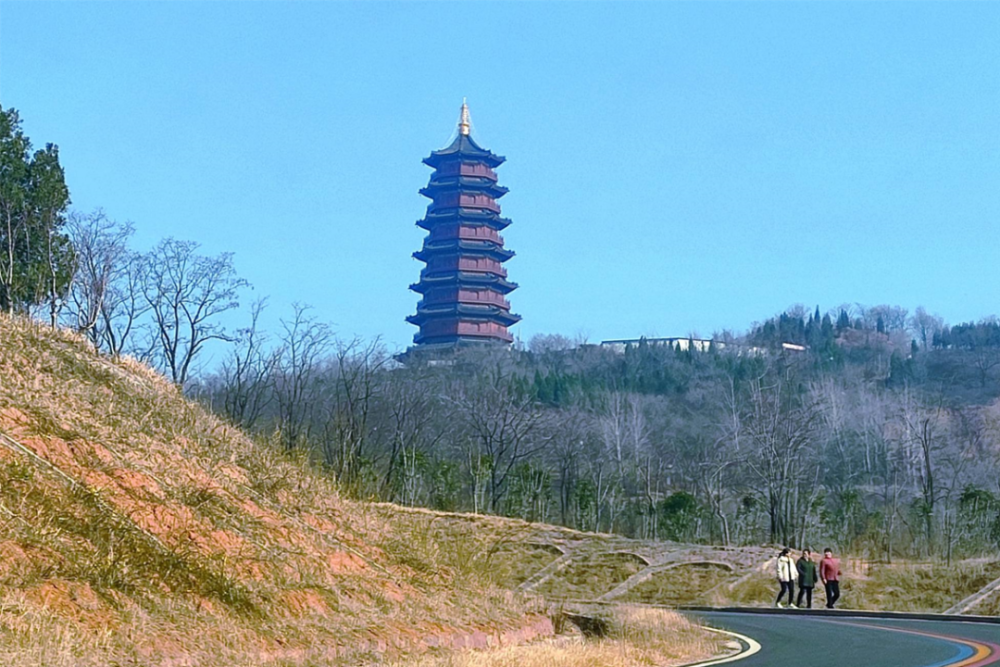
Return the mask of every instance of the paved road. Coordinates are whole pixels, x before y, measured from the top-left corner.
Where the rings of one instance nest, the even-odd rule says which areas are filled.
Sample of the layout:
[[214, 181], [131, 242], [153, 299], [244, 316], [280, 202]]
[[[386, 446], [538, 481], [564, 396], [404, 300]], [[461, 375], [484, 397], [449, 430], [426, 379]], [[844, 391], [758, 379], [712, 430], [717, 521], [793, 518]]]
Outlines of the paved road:
[[761, 650], [757, 654], [731, 664], [741, 667], [973, 667], [1000, 666], [1000, 625], [941, 621], [888, 620], [864, 618], [779, 615], [718, 612], [692, 612], [691, 614], [711, 626], [747, 635], [761, 644]]

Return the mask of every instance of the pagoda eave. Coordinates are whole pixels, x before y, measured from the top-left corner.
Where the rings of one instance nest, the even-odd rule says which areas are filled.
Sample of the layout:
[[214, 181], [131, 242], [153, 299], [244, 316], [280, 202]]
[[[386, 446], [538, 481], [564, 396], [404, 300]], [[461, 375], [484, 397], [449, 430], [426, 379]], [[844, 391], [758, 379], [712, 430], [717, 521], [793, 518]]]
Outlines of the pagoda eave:
[[479, 209], [457, 207], [453, 209], [430, 211], [425, 217], [415, 222], [417, 226], [429, 231], [439, 224], [459, 223], [474, 226], [478, 225], [487, 226], [500, 232], [511, 224], [511, 220], [503, 217], [493, 212], [485, 212]]
[[496, 322], [508, 327], [522, 320], [520, 316], [498, 306], [477, 306], [465, 304], [448, 304], [440, 306], [419, 306], [416, 313], [407, 317], [406, 321], [419, 326], [431, 320], [458, 319], [465, 321]]
[[493, 334], [476, 335], [472, 334], [428, 335], [414, 334], [413, 342], [421, 348], [426, 349], [437, 347], [442, 350], [458, 347], [492, 345], [505, 345], [513, 342], [513, 336], [509, 333], [501, 335]]
[[420, 281], [410, 285], [409, 289], [417, 293], [423, 294], [432, 289], [451, 286], [466, 286], [472, 288], [488, 288], [498, 292], [503, 295], [511, 293], [518, 288], [517, 284], [495, 274], [475, 274], [467, 272], [454, 272], [437, 276], [422, 276]]
[[468, 179], [451, 179], [453, 182], [437, 182], [433, 180], [425, 187], [417, 191], [423, 196], [432, 199], [443, 194], [461, 193], [472, 194], [486, 194], [495, 199], [499, 199], [508, 193], [510, 189], [485, 179], [479, 182]]
[[435, 152], [422, 160], [423, 164], [436, 169], [440, 167], [444, 163], [456, 161], [469, 162], [473, 163], [477, 162], [485, 164], [491, 168], [496, 168], [505, 162], [506, 158], [487, 151], [481, 152], [456, 152], [447, 153]]
[[421, 250], [412, 253], [413, 258], [426, 263], [434, 256], [446, 256], [463, 254], [471, 256], [492, 258], [502, 263], [514, 257], [516, 253], [496, 243], [489, 241], [451, 241], [426, 242]]

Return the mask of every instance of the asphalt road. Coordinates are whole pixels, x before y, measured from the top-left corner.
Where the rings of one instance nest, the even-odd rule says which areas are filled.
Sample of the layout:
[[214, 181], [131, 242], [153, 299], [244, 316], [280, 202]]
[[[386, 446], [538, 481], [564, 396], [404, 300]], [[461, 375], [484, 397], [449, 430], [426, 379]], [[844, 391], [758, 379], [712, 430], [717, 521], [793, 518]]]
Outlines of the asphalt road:
[[865, 618], [809, 616], [806, 612], [799, 615], [729, 613], [725, 612], [691, 612], [691, 616], [699, 618], [708, 625], [746, 635], [760, 643], [761, 651], [731, 664], [742, 667], [971, 667], [1000, 666], [1000, 624], [983, 624], [946, 621], [889, 620]]

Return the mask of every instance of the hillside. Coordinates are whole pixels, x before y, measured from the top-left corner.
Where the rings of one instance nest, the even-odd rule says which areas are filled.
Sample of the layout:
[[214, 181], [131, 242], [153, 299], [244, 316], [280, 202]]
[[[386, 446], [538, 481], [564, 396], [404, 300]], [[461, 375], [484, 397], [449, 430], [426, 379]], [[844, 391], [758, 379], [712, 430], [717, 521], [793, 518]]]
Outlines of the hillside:
[[495, 586], [484, 574], [481, 559], [457, 557], [432, 540], [414, 541], [412, 522], [397, 522], [391, 512], [340, 498], [332, 484], [301, 462], [254, 445], [242, 434], [184, 398], [174, 386], [138, 362], [101, 357], [75, 336], [0, 316], [0, 637], [0, 663], [10, 665], [158, 664], [326, 664], [334, 658], [350, 665], [379, 656], [407, 655], [430, 646], [460, 646], [500, 640], [523, 640], [552, 629], [538, 602]]
[[[589, 609], [611, 609], [612, 626], [627, 619], [620, 636], [642, 634], [655, 640], [644, 649], [610, 643], [580, 648], [600, 655], [650, 649], [662, 665], [721, 651], [719, 641], [674, 615], [654, 616], [612, 603], [696, 604], [768, 604], [772, 592], [768, 565], [775, 549], [759, 547], [726, 548], [627, 538], [505, 518], [424, 510], [344, 499], [331, 482], [302, 459], [258, 444], [189, 400], [160, 375], [133, 360], [102, 357], [72, 334], [0, 316], [0, 665], [320, 665], [378, 663], [437, 665], [434, 649], [513, 645], [554, 633], [550, 604], [599, 603]], [[942, 589], [911, 590], [899, 582], [927, 569], [858, 569], [846, 589], [848, 606], [941, 611], [978, 590], [999, 573], [995, 561], [953, 566], [969, 575], [963, 579], [941, 569], [933, 579], [952, 583]], [[568, 650], [564, 639], [515, 658], [521, 664]], [[970, 611], [990, 614], [995, 594]]]

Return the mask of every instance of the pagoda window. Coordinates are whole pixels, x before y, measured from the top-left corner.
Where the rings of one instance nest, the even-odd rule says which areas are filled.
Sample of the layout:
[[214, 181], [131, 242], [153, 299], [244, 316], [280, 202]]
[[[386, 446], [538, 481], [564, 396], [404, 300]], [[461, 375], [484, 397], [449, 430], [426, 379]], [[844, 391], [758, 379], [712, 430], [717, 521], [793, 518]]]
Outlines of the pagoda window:
[[459, 237], [464, 239], [479, 240], [491, 240], [503, 246], [504, 239], [494, 230], [485, 226], [470, 227], [462, 226], [459, 230]]
[[455, 175], [486, 178], [495, 182], [497, 179], [497, 174], [491, 168], [484, 164], [476, 163], [454, 162], [442, 165], [437, 171], [438, 174], [444, 176], [451, 176]]
[[510, 305], [502, 295], [491, 290], [463, 290], [458, 291], [457, 298], [460, 302], [471, 303], [478, 303], [496, 305], [509, 310]]
[[432, 272], [455, 270], [479, 272], [490, 272], [505, 276], [506, 272], [501, 263], [495, 260], [484, 257], [457, 257], [453, 255], [444, 257], [435, 257], [431, 258], [427, 265], [427, 271]]
[[493, 198], [484, 194], [473, 194], [461, 193], [459, 194], [449, 194], [436, 198], [429, 208], [429, 210], [434, 211], [441, 209], [460, 207], [465, 208], [476, 208], [489, 210], [500, 214], [500, 207]]
[[486, 226], [463, 226], [452, 224], [435, 226], [430, 233], [430, 240], [450, 240], [458, 238], [464, 240], [485, 240], [492, 241], [500, 245], [504, 245], [504, 238], [495, 230]]

